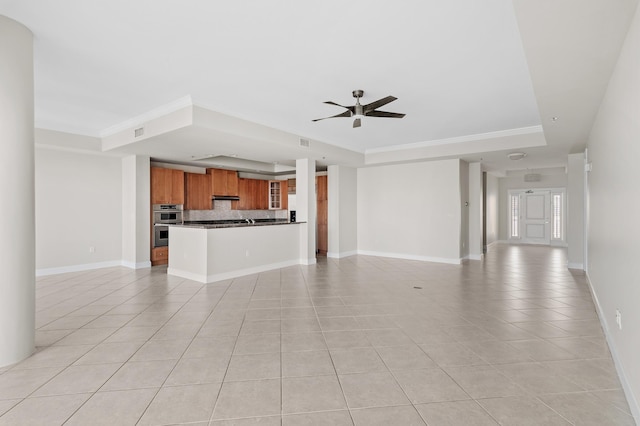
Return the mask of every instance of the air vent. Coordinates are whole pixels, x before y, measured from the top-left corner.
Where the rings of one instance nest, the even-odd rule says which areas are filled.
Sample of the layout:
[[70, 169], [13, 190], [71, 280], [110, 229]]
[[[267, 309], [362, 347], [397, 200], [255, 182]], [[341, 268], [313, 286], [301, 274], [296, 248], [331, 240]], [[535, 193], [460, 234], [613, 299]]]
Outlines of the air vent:
[[541, 175], [539, 174], [534, 173], [524, 174], [524, 181], [527, 182], [539, 182], [541, 179]]
[[302, 147], [306, 148], [310, 148], [310, 141], [307, 139], [300, 138], [299, 141], [299, 146]]
[[140, 137], [144, 135], [144, 129], [145, 128], [141, 127], [134, 130], [134, 137], [136, 138]]

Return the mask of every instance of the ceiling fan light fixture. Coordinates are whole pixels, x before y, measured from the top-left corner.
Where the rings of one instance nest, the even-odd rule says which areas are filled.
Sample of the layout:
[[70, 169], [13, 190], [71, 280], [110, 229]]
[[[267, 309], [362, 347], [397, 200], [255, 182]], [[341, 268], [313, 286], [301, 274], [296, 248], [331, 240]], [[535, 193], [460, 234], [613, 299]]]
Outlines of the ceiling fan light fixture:
[[326, 104], [337, 106], [345, 109], [344, 112], [336, 115], [312, 120], [314, 122], [330, 118], [347, 117], [353, 118], [353, 128], [361, 127], [362, 122], [362, 118], [366, 116], [373, 117], [402, 118], [406, 115], [405, 114], [378, 110], [378, 108], [398, 99], [390, 95], [389, 96], [367, 104], [363, 106], [360, 102], [360, 98], [364, 95], [364, 90], [355, 90], [351, 93], [356, 100], [355, 105], [347, 106], [341, 105], [331, 101], [323, 102]]
[[526, 157], [527, 155], [526, 153], [522, 152], [512, 152], [514, 153], [510, 153], [506, 156], [511, 160], [514, 161], [518, 161]]

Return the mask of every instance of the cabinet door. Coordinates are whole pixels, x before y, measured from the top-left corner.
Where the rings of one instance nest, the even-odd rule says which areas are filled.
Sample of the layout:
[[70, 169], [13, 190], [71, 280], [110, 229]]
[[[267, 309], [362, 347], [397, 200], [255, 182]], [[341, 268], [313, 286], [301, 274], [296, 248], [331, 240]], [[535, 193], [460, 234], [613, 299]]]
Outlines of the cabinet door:
[[268, 206], [270, 210], [276, 210], [281, 208], [281, 193], [280, 188], [281, 186], [279, 181], [269, 181], [268, 186], [269, 184], [269, 206]]
[[288, 186], [286, 185], [286, 181], [282, 183], [281, 184], [281, 209], [286, 210], [288, 210]]
[[211, 173], [212, 183], [212, 195], [224, 196], [228, 195], [227, 192], [227, 175], [226, 170], [216, 169], [207, 169], [207, 173]]
[[170, 203], [171, 170], [157, 167], [151, 167], [150, 174], [151, 186], [150, 190], [151, 194], [151, 204], [163, 204]]
[[249, 179], [249, 191], [251, 195], [251, 202], [249, 206], [249, 210], [256, 210], [260, 208], [260, 181], [257, 179]]
[[236, 209], [240, 210], [246, 210], [248, 209], [250, 194], [249, 190], [248, 179], [242, 178], [238, 178], [238, 195], [240, 199], [237, 203]]
[[209, 210], [212, 208], [211, 192], [211, 176], [207, 174], [203, 174], [185, 173], [185, 210]]
[[184, 192], [185, 188], [184, 179], [184, 171], [180, 170], [171, 170], [171, 181], [170, 204], [184, 204]]
[[258, 209], [263, 210], [269, 210], [269, 181], [265, 180], [259, 180], [260, 184], [259, 185], [259, 200]]
[[226, 187], [227, 195], [234, 196], [239, 196], [239, 179], [237, 171], [227, 170], [226, 173]]

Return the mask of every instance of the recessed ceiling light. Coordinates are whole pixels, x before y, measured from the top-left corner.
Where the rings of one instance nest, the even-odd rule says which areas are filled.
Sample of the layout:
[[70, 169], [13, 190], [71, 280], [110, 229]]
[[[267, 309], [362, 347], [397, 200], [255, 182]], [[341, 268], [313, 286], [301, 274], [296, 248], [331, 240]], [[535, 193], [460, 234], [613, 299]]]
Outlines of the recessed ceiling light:
[[510, 153], [506, 156], [511, 160], [515, 160], [514, 161], [520, 160], [527, 156], [527, 154], [523, 152], [512, 152], [514, 153]]
[[560, 119], [556, 116], [552, 116], [554, 117], [551, 117], [551, 121], [554, 122], [558, 121]]

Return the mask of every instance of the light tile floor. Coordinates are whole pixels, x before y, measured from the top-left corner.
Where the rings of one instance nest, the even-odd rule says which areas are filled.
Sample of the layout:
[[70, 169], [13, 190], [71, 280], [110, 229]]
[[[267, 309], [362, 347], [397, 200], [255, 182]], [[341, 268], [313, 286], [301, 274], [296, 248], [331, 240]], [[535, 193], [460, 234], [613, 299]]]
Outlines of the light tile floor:
[[558, 248], [497, 245], [482, 262], [472, 261], [460, 266], [360, 256], [337, 260], [320, 258], [318, 265], [288, 268], [207, 285], [169, 276], [163, 267], [134, 271], [121, 267], [38, 278], [37, 285], [37, 352], [22, 363], [0, 369], [0, 425], [157, 425], [185, 423], [204, 426], [245, 425], [634, 425], [601, 329], [583, 273], [567, 271], [565, 250]]

